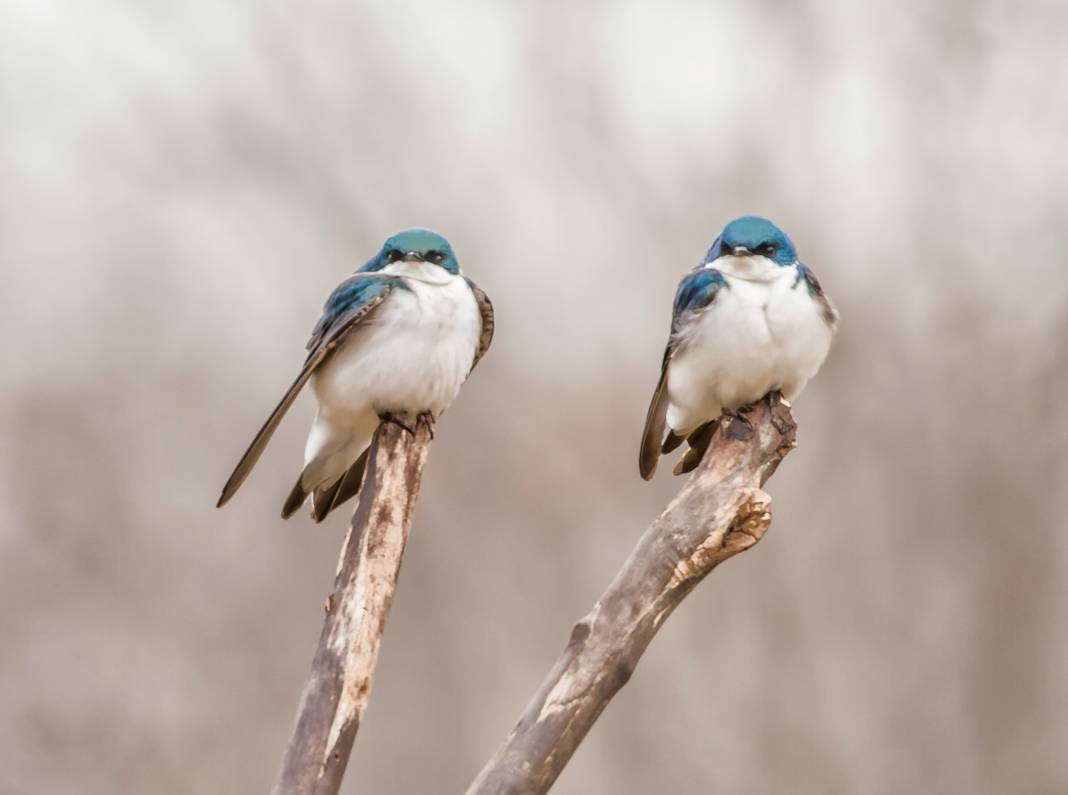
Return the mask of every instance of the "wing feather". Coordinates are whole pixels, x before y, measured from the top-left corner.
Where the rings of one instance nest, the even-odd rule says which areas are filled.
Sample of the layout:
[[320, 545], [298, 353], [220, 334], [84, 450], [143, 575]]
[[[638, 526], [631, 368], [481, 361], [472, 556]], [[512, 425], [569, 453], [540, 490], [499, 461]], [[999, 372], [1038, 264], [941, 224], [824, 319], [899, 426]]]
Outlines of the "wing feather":
[[812, 270], [806, 265], [799, 263], [797, 280], [794, 284], [795, 289], [803, 280], [810, 295], [820, 307], [822, 318], [832, 332], [836, 330], [838, 319], [838, 312], [824, 291]]
[[401, 282], [397, 277], [376, 274], [357, 274], [342, 282], [327, 301], [322, 317], [314, 328], [307, 346], [309, 353], [300, 372], [250, 444], [223, 488], [217, 507], [223, 506], [241, 486], [259, 459], [282, 419], [314, 372], [336, 349], [352, 330], [364, 322]]
[[647, 411], [639, 455], [639, 471], [644, 480], [650, 480], [655, 473], [659, 457], [662, 452], [668, 452], [679, 444], [673, 439], [662, 449], [665, 434], [667, 405], [667, 380], [670, 361], [680, 344], [680, 332], [685, 320], [693, 313], [703, 310], [713, 302], [719, 290], [729, 286], [719, 269], [701, 267], [691, 272], [680, 282], [674, 302], [671, 332], [663, 357], [660, 378]]
[[667, 378], [668, 364], [673, 347], [669, 344], [664, 353], [659, 380], [648, 409], [643, 431], [639, 461], [639, 470], [643, 479], [650, 480], [656, 471], [666, 424], [667, 396]]
[[474, 357], [471, 370], [475, 367], [488, 350], [492, 341], [495, 323], [493, 306], [487, 294], [470, 279], [466, 279], [467, 283], [472, 291], [478, 306], [481, 317], [481, 332], [479, 342]]

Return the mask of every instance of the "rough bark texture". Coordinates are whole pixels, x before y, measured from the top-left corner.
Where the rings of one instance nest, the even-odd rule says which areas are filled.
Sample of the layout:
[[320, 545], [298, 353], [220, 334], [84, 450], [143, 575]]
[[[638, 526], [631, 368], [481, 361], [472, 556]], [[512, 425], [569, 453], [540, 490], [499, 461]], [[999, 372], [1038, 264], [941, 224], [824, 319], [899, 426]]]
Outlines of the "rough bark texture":
[[769, 395], [748, 416], [751, 426], [737, 418], [720, 426], [701, 465], [664, 512], [644, 534], [619, 573], [588, 615], [575, 625], [568, 644], [510, 734], [467, 791], [469, 795], [531, 794], [547, 792], [608, 702], [628, 680], [644, 650], [672, 610], [716, 565], [759, 542], [770, 524], [770, 497], [760, 488], [794, 444], [796, 427], [787, 404]]
[[359, 500], [340, 558], [333, 593], [327, 598], [325, 620], [309, 679], [301, 698], [296, 724], [273, 793], [277, 795], [331, 795], [338, 791], [370, 692], [382, 634], [391, 603], [420, 485], [421, 476], [432, 435], [428, 425], [420, 421], [413, 435], [394, 424], [382, 423], [375, 435]]

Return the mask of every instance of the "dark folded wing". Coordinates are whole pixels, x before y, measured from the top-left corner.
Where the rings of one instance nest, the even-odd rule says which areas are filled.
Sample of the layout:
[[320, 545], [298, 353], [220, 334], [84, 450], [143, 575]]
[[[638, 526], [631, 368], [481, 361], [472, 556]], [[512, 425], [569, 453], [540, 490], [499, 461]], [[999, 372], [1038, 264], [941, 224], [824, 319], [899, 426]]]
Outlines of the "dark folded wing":
[[258, 460], [285, 414], [313, 373], [330, 355], [352, 330], [364, 323], [396, 287], [404, 285], [397, 277], [369, 273], [353, 275], [336, 288], [326, 302], [323, 315], [314, 328], [307, 346], [309, 352], [301, 371], [252, 441], [225, 485], [218, 502], [219, 507], [225, 504], [240, 487]]
[[486, 293], [469, 279], [465, 280], [474, 294], [481, 316], [481, 332], [480, 337], [471, 368], [472, 370], [490, 347], [494, 331], [494, 312], [492, 304]]
[[666, 397], [667, 368], [672, 350], [670, 341], [663, 355], [660, 377], [649, 406], [643, 431], [639, 459], [639, 470], [643, 479], [650, 480], [655, 473], [665, 429], [667, 404]]
[[663, 357], [660, 377], [649, 406], [643, 431], [639, 457], [639, 472], [646, 481], [653, 477], [661, 451], [666, 425], [667, 397], [667, 375], [669, 363], [679, 344], [678, 332], [686, 319], [691, 313], [702, 310], [712, 303], [719, 290], [729, 286], [720, 271], [712, 268], [701, 268], [690, 273], [680, 282], [674, 302], [671, 332]]
[[794, 285], [795, 289], [803, 280], [810, 295], [820, 307], [822, 320], [833, 330], [837, 328], [838, 314], [833, 304], [827, 296], [812, 270], [806, 265], [798, 263], [798, 277]]

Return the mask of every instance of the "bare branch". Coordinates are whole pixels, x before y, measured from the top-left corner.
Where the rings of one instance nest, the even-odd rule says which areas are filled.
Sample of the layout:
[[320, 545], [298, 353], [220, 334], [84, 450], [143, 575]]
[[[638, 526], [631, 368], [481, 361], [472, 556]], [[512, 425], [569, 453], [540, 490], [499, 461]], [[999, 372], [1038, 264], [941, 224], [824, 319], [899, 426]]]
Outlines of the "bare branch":
[[327, 600], [325, 621], [309, 679], [301, 698], [296, 725], [273, 791], [277, 795], [332, 795], [338, 792], [357, 730], [369, 697], [381, 639], [394, 592], [432, 434], [428, 424], [420, 420], [412, 434], [392, 423], [382, 423], [375, 435], [360, 498], [339, 561], [334, 590]]
[[619, 573], [587, 616], [575, 625], [568, 644], [512, 731], [466, 792], [470, 795], [528, 795], [547, 792], [608, 702], [628, 680], [646, 647], [672, 610], [716, 565], [759, 542], [770, 524], [770, 497], [760, 488], [795, 442], [796, 427], [787, 404], [769, 395], [748, 416], [752, 426], [737, 418], [720, 426], [701, 465], [664, 512], [644, 534]]

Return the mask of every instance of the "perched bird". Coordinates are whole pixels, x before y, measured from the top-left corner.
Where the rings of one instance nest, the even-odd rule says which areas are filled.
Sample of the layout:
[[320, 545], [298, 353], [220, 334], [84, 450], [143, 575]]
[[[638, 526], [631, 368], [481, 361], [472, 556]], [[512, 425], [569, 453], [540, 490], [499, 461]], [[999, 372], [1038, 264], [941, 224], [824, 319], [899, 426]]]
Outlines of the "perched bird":
[[308, 355], [298, 376], [245, 452], [223, 490], [217, 506], [225, 505], [245, 480], [290, 406], [309, 379], [319, 407], [306, 443], [304, 467], [281, 511], [287, 519], [311, 496], [313, 518], [318, 522], [359, 491], [371, 439], [381, 420], [394, 422], [410, 429], [420, 417], [434, 421], [456, 397], [462, 384], [491, 344], [494, 326], [493, 308], [486, 294], [463, 274], [449, 242], [439, 234], [425, 229], [406, 229], [389, 238], [375, 256], [332, 292], [307, 345]]
[[810, 269], [799, 261], [793, 243], [777, 226], [762, 217], [744, 216], [729, 222], [701, 262], [680, 282], [675, 298], [670, 337], [663, 358], [660, 378], [647, 413], [639, 458], [639, 473], [648, 481], [655, 472], [659, 456], [670, 452], [687, 439], [690, 448], [673, 471], [678, 475], [693, 470], [704, 455], [720, 415], [733, 415], [775, 390], [790, 398], [796, 396], [825, 361], [837, 323], [837, 313]]

